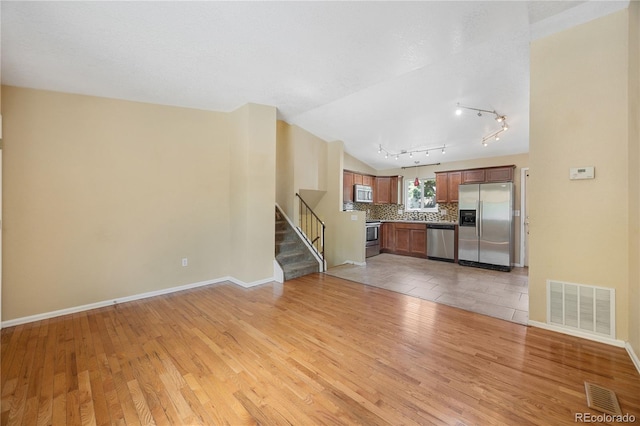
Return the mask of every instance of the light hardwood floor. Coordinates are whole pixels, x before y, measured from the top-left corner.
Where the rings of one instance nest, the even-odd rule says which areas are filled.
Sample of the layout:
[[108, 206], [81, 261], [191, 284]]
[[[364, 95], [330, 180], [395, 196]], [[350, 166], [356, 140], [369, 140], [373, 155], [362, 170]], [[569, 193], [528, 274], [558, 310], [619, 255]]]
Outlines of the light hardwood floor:
[[224, 283], [23, 325], [2, 330], [1, 421], [3, 425], [140, 424], [206, 425], [277, 424], [310, 425], [335, 424], [503, 424], [574, 425], [575, 413], [597, 413], [587, 408], [583, 384], [587, 380], [615, 390], [623, 411], [640, 418], [640, 378], [625, 350], [517, 324], [318, 273], [282, 284], [272, 283], [249, 289]]

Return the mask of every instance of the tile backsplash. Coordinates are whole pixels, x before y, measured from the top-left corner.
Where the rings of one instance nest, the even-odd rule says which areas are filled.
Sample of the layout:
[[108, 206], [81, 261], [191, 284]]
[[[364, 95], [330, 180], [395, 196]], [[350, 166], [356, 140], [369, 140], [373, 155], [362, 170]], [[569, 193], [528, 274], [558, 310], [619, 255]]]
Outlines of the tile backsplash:
[[[428, 212], [406, 211], [403, 204], [379, 204], [357, 203], [344, 203], [344, 210], [354, 210], [367, 212], [366, 219], [389, 220], [413, 220], [436, 221], [441, 221], [456, 222], [458, 219], [458, 203], [438, 203], [440, 212]], [[402, 211], [401, 215], [398, 211]]]

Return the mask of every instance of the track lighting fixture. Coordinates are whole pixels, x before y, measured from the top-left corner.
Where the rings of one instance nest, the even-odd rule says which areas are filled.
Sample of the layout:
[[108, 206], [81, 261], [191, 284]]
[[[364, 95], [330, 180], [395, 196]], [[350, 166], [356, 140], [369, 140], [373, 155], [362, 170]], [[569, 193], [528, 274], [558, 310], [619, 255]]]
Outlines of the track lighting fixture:
[[493, 114], [495, 119], [499, 123], [503, 126], [499, 129], [482, 138], [482, 142], [483, 146], [488, 146], [487, 141], [490, 139], [500, 140], [499, 135], [503, 132], [509, 129], [509, 127], [506, 121], [506, 115], [502, 115], [498, 113], [494, 110], [493, 111], [489, 110], [471, 107], [461, 105], [458, 103], [455, 111], [456, 115], [461, 115], [463, 110], [466, 109], [476, 111], [478, 116], [480, 117], [485, 113]]
[[385, 153], [385, 160], [391, 155], [397, 160], [404, 154], [408, 154], [411, 159], [414, 153], [420, 153], [424, 152], [427, 157], [428, 157], [431, 151], [437, 150], [441, 150], [442, 154], [445, 154], [445, 145], [440, 146], [431, 148], [420, 149], [410, 150], [402, 150], [398, 152], [392, 152], [383, 147], [379, 145], [378, 154]]

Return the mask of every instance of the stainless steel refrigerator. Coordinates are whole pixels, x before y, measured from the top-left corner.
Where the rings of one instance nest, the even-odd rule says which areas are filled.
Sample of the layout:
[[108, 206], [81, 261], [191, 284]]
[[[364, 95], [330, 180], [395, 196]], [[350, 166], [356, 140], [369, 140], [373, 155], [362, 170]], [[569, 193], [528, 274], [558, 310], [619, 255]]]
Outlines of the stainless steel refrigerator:
[[459, 185], [459, 226], [458, 259], [460, 265], [475, 266], [506, 271], [510, 271], [513, 257], [513, 240], [514, 228], [513, 222], [514, 188], [511, 182], [503, 183], [465, 184]]

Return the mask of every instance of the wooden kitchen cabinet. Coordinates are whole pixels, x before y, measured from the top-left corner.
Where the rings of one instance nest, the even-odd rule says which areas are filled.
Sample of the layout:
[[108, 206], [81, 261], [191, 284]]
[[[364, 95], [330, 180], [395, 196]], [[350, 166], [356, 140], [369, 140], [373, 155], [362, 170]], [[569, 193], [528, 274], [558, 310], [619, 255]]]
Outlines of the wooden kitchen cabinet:
[[390, 191], [391, 181], [389, 177], [376, 177], [375, 179], [376, 183], [374, 187], [374, 203], [379, 204], [390, 204]]
[[343, 173], [343, 202], [353, 202], [354, 198], [353, 190], [354, 180], [354, 173], [345, 171]]
[[447, 203], [449, 199], [448, 173], [444, 172], [439, 172], [441, 173], [436, 173], [436, 203]]
[[513, 174], [515, 166], [509, 166], [507, 167], [498, 167], [494, 168], [486, 169], [486, 182], [509, 182], [513, 181]]
[[504, 166], [474, 169], [444, 172], [436, 172], [436, 202], [441, 203], [458, 202], [458, 192], [460, 184], [475, 183], [498, 182], [509, 182], [513, 181], [513, 173], [515, 166]]
[[414, 223], [392, 223], [386, 222], [382, 224], [381, 252], [391, 253], [401, 255], [424, 258], [427, 258], [427, 243], [426, 224]]
[[410, 223], [395, 223], [395, 253], [401, 255], [426, 258], [427, 254], [426, 250], [427, 246], [426, 237], [426, 224]]
[[373, 187], [374, 185], [374, 176], [366, 175], [362, 175], [362, 184], [364, 185]]
[[358, 185], [362, 185], [363, 183], [363, 175], [355, 173], [354, 174], [354, 179], [353, 183]]
[[385, 222], [381, 224], [380, 239], [380, 252], [393, 253], [395, 250], [395, 224], [390, 222]]
[[462, 183], [480, 183], [485, 182], [485, 169], [475, 169], [473, 170], [466, 170], [462, 171]]
[[375, 177], [375, 182], [373, 186], [374, 190], [374, 204], [398, 204], [399, 202], [398, 195], [399, 197], [399, 187], [401, 176], [385, 176], [383, 177]]
[[458, 188], [462, 181], [463, 172], [459, 171], [453, 172], [436, 172], [436, 202], [443, 203], [458, 202]]
[[[447, 177], [448, 183], [448, 202], [452, 203], [453, 202], [458, 202], [459, 194], [459, 185], [461, 184], [462, 176], [462, 172], [449, 172]], [[437, 190], [436, 193], [437, 196]]]

